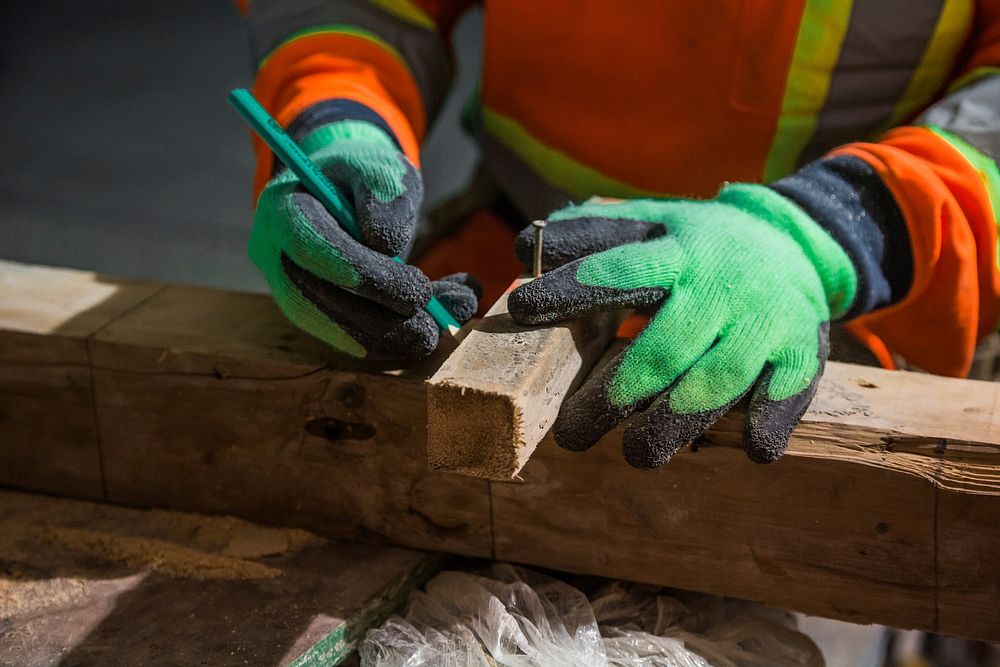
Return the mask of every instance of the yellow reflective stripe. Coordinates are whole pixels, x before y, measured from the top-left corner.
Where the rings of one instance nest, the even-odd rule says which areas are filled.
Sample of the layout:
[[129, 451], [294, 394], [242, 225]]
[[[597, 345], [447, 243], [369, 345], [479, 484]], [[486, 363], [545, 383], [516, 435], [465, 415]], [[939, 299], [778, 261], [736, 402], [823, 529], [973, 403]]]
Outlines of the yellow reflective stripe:
[[[931, 125], [926, 127], [954, 148], [976, 169], [983, 181], [990, 203], [994, 219], [994, 223], [1000, 233], [1000, 169], [994, 160], [960, 137], [937, 126]], [[998, 234], [997, 251], [998, 264], [1000, 264], [1000, 234]], [[995, 327], [1000, 330], [1000, 321]]]
[[347, 24], [335, 24], [331, 25], [316, 26], [304, 29], [291, 35], [277, 46], [261, 60], [258, 66], [258, 70], [262, 69], [268, 64], [272, 57], [284, 47], [298, 40], [317, 35], [346, 35], [360, 38], [369, 41], [392, 55], [405, 69], [413, 79], [413, 73], [405, 59], [397, 49], [374, 33], [359, 27]]
[[381, 9], [406, 22], [419, 27], [430, 30], [436, 30], [436, 25], [434, 19], [419, 6], [407, 0], [368, 0]]
[[946, 81], [971, 25], [974, 8], [973, 0], [946, 0], [927, 48], [902, 97], [895, 107], [891, 116], [879, 131], [885, 131], [907, 120], [930, 102]]
[[1000, 74], [1000, 67], [992, 66], [983, 66], [972, 70], [957, 79], [949, 86], [947, 91], [949, 94], [956, 91], [981, 79], [986, 77]]
[[605, 175], [592, 167], [585, 165], [559, 150], [546, 145], [515, 120], [483, 106], [481, 110], [483, 129], [514, 153], [542, 179], [575, 197], [603, 196], [627, 198], [632, 197], [664, 197], [666, 193], [642, 189]]
[[807, 0], [797, 37], [794, 53], [787, 79], [777, 130], [764, 168], [763, 181], [767, 182], [784, 176], [794, 171], [799, 157], [816, 130], [817, 116], [828, 96], [831, 74], [836, 65], [849, 23], [853, 2], [846, 0]]
[[935, 125], [930, 125], [926, 128], [955, 148], [976, 170], [982, 179], [990, 201], [995, 224], [1000, 224], [1000, 169], [995, 161], [959, 136]]

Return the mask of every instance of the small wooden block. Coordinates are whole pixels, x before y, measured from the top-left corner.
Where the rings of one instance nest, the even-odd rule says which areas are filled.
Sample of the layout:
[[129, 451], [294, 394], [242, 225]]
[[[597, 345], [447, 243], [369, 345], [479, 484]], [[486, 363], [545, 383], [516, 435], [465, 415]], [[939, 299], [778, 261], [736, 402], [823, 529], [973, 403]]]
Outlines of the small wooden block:
[[582, 381], [609, 344], [621, 319], [621, 313], [607, 313], [551, 326], [529, 327], [516, 324], [508, 313], [507, 300], [510, 290], [522, 283], [518, 280], [474, 327], [429, 381], [428, 400], [428, 461], [431, 468], [497, 480], [513, 480], [552, 425], [565, 398]]

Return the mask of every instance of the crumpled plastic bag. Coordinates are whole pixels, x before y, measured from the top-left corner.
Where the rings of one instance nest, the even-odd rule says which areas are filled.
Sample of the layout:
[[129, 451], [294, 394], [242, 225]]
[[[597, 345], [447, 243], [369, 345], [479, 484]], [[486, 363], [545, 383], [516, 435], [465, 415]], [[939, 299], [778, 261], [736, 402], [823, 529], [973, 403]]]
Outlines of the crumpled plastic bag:
[[812, 640], [795, 630], [791, 616], [756, 604], [697, 594], [683, 594], [683, 601], [657, 588], [620, 582], [605, 585], [589, 597], [573, 586], [525, 568], [499, 563], [489, 569], [488, 576], [456, 571], [443, 572], [428, 583], [425, 591], [412, 593], [404, 617], [393, 616], [380, 627], [369, 631], [359, 648], [362, 667], [778, 667], [823, 666], [823, 658]]

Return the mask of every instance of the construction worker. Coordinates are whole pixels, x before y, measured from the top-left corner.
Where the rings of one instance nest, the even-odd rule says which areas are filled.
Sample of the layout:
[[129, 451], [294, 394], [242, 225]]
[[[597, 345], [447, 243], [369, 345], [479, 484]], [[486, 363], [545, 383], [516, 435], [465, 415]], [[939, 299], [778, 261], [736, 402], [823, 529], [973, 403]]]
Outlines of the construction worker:
[[[744, 438], [747, 455], [757, 463], [777, 460], [812, 397], [828, 356], [830, 323], [839, 321], [888, 368], [899, 358], [933, 373], [966, 375], [977, 341], [995, 329], [1000, 301], [996, 224], [1000, 194], [1000, 0], [891, 0], [547, 1], [492, 0], [485, 3], [484, 62], [480, 90], [471, 113], [486, 167], [524, 221], [545, 216], [544, 276], [511, 293], [510, 312], [522, 323], [545, 324], [605, 309], [638, 308], [652, 314], [649, 324], [627, 349], [566, 402], [553, 431], [561, 446], [582, 451], [631, 414], [640, 413], [623, 435], [625, 458], [636, 468], [658, 467], [746, 395], [750, 397]], [[389, 259], [411, 243], [421, 202], [420, 145], [450, 83], [449, 33], [467, 0], [254, 0], [248, 8], [259, 64], [254, 93], [336, 183], [351, 195], [364, 236], [356, 243], [258, 142], [257, 207], [249, 250], [287, 316], [304, 329], [354, 357], [414, 358], [428, 354], [437, 345], [438, 330], [421, 308], [434, 292], [464, 321], [476, 310], [477, 284], [465, 273], [434, 281]], [[527, 230], [515, 239], [519, 257], [531, 257], [533, 238]]]

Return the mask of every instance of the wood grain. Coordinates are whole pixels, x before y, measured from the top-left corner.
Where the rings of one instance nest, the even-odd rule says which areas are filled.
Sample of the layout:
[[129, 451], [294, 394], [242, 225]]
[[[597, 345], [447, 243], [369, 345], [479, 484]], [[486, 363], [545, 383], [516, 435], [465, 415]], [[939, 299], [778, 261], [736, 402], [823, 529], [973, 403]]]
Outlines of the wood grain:
[[[166, 507], [231, 514], [272, 524], [304, 527], [327, 536], [506, 559], [553, 568], [738, 596], [822, 616], [1000, 640], [1000, 531], [1000, 425], [996, 416], [1000, 385], [831, 363], [784, 459], [768, 467], [751, 464], [741, 451], [742, 412], [737, 409], [665, 467], [640, 473], [621, 460], [619, 430], [585, 454], [566, 453], [546, 437], [522, 471], [523, 482], [495, 482], [427, 469], [427, 380], [442, 363], [441, 355], [409, 369], [362, 367], [340, 359], [284, 322], [268, 297], [168, 285], [89, 333], [29, 333], [8, 319], [0, 332], [0, 349], [30, 341], [34, 355], [61, 355], [65, 346], [90, 352], [74, 360], [93, 375], [93, 390], [78, 397], [81, 406], [90, 403], [104, 457], [107, 498], [119, 504]], [[47, 447], [46, 466], [76, 441], [35, 427], [36, 415], [51, 409], [44, 383], [54, 380], [24, 365], [0, 364], [0, 421], [7, 453]], [[22, 484], [74, 495], [88, 492], [70, 485], [60, 491], [42, 470]], [[9, 398], [26, 376], [36, 388]]]
[[428, 471], [425, 456], [425, 367], [364, 372], [287, 323], [269, 297], [171, 285], [94, 336], [90, 342], [108, 498], [123, 504], [171, 507], [255, 517], [268, 523], [297, 525], [331, 537], [416, 545], [477, 556], [490, 554], [488, 493], [485, 480], [469, 484], [459, 476]]
[[103, 498], [101, 458], [93, 411], [92, 379], [89, 364], [88, 337], [159, 290], [161, 285], [140, 281], [110, 278], [91, 273], [0, 261], [0, 374], [0, 484], [92, 498]]
[[507, 298], [510, 291], [526, 279], [515, 282], [471, 330], [431, 378], [428, 387], [428, 461], [431, 468], [496, 480], [509, 480], [515, 478], [555, 420], [563, 401], [587, 375], [609, 344], [621, 319], [618, 313], [604, 313], [553, 326], [529, 327], [516, 324], [508, 313]]

